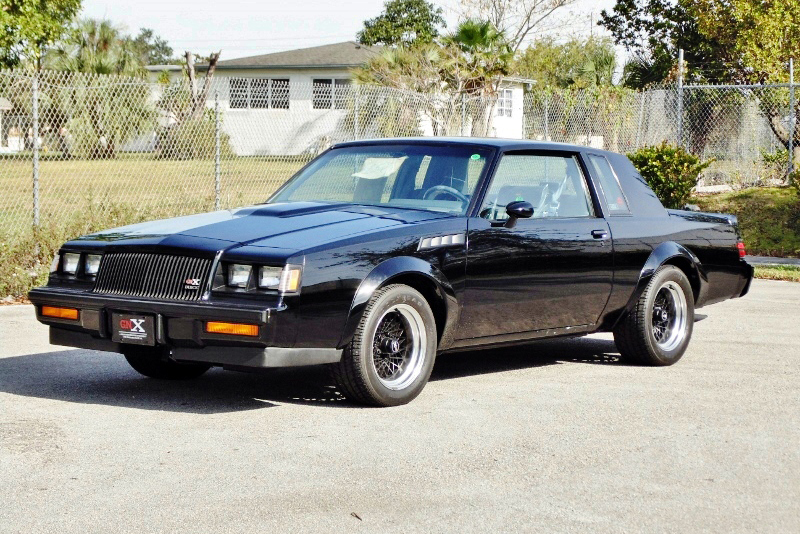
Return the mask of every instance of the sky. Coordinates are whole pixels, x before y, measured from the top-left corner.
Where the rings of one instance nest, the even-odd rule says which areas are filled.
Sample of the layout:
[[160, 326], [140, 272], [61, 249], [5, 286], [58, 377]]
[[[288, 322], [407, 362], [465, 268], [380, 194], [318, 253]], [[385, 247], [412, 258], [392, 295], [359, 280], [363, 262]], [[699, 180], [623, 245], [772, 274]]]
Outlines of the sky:
[[[351, 40], [362, 27], [364, 20], [380, 15], [385, 0], [308, 0], [292, 1], [261, 0], [83, 0], [82, 16], [109, 20], [135, 35], [141, 27], [152, 28], [155, 33], [168, 41], [177, 55], [188, 49], [203, 55], [222, 49], [222, 60]], [[577, 0], [572, 6], [565, 8], [546, 25], [550, 27], [543, 33], [565, 40], [571, 35], [587, 36], [604, 32], [596, 23], [600, 10], [612, 8], [614, 0]], [[433, 1], [444, 8], [448, 27], [453, 27], [458, 21], [458, 0]]]

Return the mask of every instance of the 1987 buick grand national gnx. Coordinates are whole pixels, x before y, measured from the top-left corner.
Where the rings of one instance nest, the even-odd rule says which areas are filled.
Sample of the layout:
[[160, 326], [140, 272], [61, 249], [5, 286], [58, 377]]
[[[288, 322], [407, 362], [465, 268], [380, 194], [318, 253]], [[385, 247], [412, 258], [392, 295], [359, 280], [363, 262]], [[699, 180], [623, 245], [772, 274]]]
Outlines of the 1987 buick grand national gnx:
[[338, 144], [303, 168], [264, 204], [124, 227], [82, 237], [64, 244], [54, 261], [48, 285], [29, 293], [39, 320], [50, 326], [51, 343], [123, 353], [134, 369], [153, 378], [195, 378], [214, 365], [237, 369], [328, 363], [340, 388], [351, 399], [382, 406], [404, 404], [418, 395], [428, 380], [437, 352], [520, 343], [539, 338], [612, 331], [622, 358], [650, 365], [672, 365], [683, 355], [691, 336], [696, 308], [747, 293], [752, 276], [733, 216], [665, 209], [625, 156], [578, 146], [497, 139], [391, 139]]

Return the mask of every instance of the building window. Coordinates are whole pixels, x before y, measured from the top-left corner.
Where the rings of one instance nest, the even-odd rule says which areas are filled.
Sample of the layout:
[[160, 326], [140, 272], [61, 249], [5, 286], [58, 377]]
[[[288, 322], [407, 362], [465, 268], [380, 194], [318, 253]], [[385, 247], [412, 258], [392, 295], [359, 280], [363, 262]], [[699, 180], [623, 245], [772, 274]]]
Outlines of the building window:
[[229, 82], [230, 95], [229, 100], [230, 109], [289, 109], [289, 79], [253, 78], [231, 78]]
[[347, 109], [347, 96], [350, 83], [350, 79], [313, 79], [313, 109]]
[[508, 89], [501, 89], [498, 94], [497, 111], [497, 116], [503, 116], [510, 117], [512, 116], [513, 100], [513, 94], [512, 90]]

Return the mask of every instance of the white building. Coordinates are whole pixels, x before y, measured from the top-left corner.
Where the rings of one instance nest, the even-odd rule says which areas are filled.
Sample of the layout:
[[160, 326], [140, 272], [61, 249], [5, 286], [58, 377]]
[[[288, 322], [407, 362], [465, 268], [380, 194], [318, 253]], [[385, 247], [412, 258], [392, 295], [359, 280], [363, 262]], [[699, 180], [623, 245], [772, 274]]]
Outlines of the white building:
[[[220, 109], [223, 115], [223, 130], [229, 135], [234, 151], [240, 155], [293, 155], [318, 151], [320, 145], [349, 139], [339, 126], [348, 112], [345, 96], [349, 90], [352, 69], [363, 65], [381, 51], [379, 47], [371, 47], [349, 41], [334, 44], [220, 61], [215, 72], [213, 93], [218, 94]], [[490, 134], [499, 137], [521, 138], [523, 134], [523, 90], [528, 80], [507, 77], [502, 83]], [[182, 75], [179, 66], [148, 66], [154, 78], [166, 69], [173, 79]], [[430, 121], [423, 115], [420, 120], [423, 133], [432, 136], [433, 130]]]

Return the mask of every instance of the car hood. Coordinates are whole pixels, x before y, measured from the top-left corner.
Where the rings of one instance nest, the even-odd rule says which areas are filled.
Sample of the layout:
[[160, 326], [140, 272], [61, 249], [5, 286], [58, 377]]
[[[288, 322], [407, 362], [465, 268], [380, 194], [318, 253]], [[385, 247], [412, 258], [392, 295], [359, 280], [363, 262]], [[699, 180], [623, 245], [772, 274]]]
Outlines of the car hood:
[[141, 248], [164, 247], [205, 250], [210, 252], [230, 249], [245, 245], [283, 250], [288, 253], [300, 251], [351, 236], [449, 216], [432, 212], [361, 205], [312, 202], [294, 202], [258, 205], [234, 210], [221, 211], [137, 224], [91, 234], [69, 243], [79, 243], [84, 246], [100, 246], [109, 249], [137, 247]]

